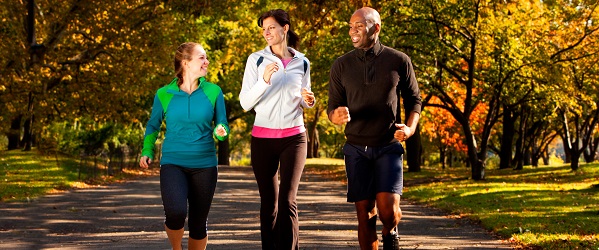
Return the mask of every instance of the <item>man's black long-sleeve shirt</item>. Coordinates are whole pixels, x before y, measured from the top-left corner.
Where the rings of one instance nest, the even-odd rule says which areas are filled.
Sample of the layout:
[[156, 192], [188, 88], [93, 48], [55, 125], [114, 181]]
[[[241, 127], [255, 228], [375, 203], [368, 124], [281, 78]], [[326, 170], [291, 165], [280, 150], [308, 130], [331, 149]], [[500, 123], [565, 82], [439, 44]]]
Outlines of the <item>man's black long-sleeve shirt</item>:
[[406, 54], [376, 42], [374, 47], [368, 50], [356, 49], [347, 53], [335, 60], [330, 71], [329, 96], [327, 114], [341, 106], [347, 106], [350, 113], [351, 121], [346, 125], [345, 132], [348, 143], [364, 146], [384, 146], [397, 141], [393, 136], [396, 130], [395, 123], [401, 123], [400, 96], [403, 100], [404, 111], [407, 115], [414, 111], [420, 113], [422, 104], [420, 93], [411, 61]]

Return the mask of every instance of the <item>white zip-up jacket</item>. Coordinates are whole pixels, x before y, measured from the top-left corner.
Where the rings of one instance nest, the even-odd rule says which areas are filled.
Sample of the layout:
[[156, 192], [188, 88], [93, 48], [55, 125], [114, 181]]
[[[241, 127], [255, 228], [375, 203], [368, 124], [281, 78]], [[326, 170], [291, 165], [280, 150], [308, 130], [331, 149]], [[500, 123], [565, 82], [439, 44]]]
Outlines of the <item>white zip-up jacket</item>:
[[[282, 62], [271, 50], [268, 45], [265, 49], [253, 53], [248, 57], [245, 70], [242, 86], [239, 97], [242, 108], [246, 111], [254, 109], [256, 113], [254, 125], [267, 128], [276, 129], [292, 128], [297, 126], [304, 125], [303, 116], [303, 107], [313, 107], [314, 105], [309, 106], [304, 101], [301, 94], [303, 88], [310, 90], [310, 63], [304, 54], [297, 51], [292, 48], [288, 48], [294, 56], [285, 69]], [[270, 80], [270, 84], [266, 83], [263, 78], [265, 67], [276, 61], [279, 65], [279, 70], [272, 75]], [[258, 66], [258, 61], [262, 56], [262, 62]], [[306, 70], [304, 71], [304, 62], [306, 62]]]

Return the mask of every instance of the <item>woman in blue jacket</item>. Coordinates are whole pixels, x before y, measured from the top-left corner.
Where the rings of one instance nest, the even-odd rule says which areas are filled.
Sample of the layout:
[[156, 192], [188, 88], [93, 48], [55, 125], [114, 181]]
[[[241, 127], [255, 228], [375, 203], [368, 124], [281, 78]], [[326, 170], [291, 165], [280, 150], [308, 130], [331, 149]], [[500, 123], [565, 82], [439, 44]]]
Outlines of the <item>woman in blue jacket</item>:
[[162, 148], [162, 156], [160, 160], [160, 180], [161, 192], [165, 214], [165, 230], [173, 249], [181, 249], [188, 203], [189, 201], [189, 215], [188, 222], [189, 234], [188, 245], [189, 249], [206, 249], [207, 241], [207, 218], [215, 190], [218, 171], [214, 136], [221, 141], [225, 139], [229, 131], [222, 90], [216, 85], [206, 81], [204, 77], [207, 73], [209, 62], [205, 51], [200, 44], [188, 42], [179, 46], [175, 55], [174, 62], [176, 77], [171, 83], [159, 89], [155, 96], [150, 119], [146, 127], [140, 167], [147, 168], [154, 156], [155, 143], [164, 120], [166, 127], [165, 136]]
[[[296, 197], [307, 154], [307, 142], [303, 118], [303, 108], [314, 106], [315, 98], [310, 89], [310, 77], [309, 60], [301, 53], [296, 50], [300, 38], [292, 31], [288, 13], [279, 9], [269, 11], [261, 15], [257, 22], [263, 31], [263, 36], [268, 45], [262, 50], [253, 53], [248, 57], [241, 91], [239, 96], [241, 105], [245, 111], [254, 109], [256, 113], [252, 131], [251, 150], [251, 160], [261, 199], [260, 213], [262, 249], [299, 249], [298, 237], [299, 232]], [[280, 185], [277, 177], [280, 170]]]

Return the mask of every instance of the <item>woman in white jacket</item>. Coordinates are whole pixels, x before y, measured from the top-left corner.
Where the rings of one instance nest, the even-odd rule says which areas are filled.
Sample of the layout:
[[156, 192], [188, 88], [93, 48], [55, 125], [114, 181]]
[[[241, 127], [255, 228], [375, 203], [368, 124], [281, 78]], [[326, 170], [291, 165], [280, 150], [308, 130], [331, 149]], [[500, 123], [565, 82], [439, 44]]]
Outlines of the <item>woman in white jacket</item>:
[[[306, 159], [307, 149], [306, 131], [303, 119], [303, 108], [314, 106], [315, 98], [310, 88], [310, 61], [301, 53], [296, 50], [300, 38], [292, 31], [288, 15], [285, 11], [278, 9], [263, 13], [258, 20], [258, 24], [263, 30], [263, 36], [268, 44], [265, 49], [253, 53], [248, 57], [241, 91], [239, 95], [241, 106], [247, 111], [254, 109], [256, 114], [252, 131], [251, 150], [251, 160], [261, 199], [260, 213], [262, 249], [299, 249], [298, 237], [299, 232], [296, 196]], [[280, 185], [277, 177], [280, 170]]]

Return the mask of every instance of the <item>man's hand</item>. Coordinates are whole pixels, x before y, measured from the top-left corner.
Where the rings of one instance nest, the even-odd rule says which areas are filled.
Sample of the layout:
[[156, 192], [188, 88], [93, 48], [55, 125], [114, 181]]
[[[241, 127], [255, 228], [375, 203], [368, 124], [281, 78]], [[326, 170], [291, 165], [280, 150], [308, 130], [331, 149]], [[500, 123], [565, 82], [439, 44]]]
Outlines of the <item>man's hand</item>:
[[394, 125], [398, 128], [397, 129], [394, 134], [394, 138], [401, 142], [406, 141], [413, 133], [412, 129], [408, 126], [404, 124], [396, 124]]
[[341, 106], [332, 111], [330, 115], [329, 116], [329, 120], [330, 118], [331, 122], [337, 125], [342, 125], [348, 123], [351, 119], [348, 107], [342, 106]]

